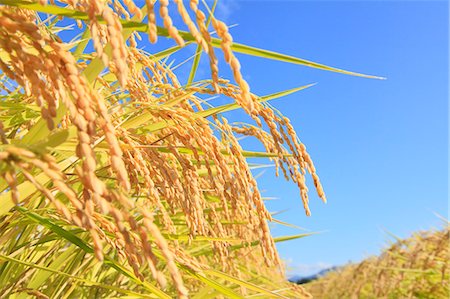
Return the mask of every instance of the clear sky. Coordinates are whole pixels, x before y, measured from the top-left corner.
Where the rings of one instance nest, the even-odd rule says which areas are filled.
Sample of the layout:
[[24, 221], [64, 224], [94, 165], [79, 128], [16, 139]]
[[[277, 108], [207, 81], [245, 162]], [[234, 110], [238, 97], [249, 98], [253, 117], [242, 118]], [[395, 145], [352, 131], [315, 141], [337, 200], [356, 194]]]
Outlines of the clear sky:
[[[258, 179], [265, 195], [279, 198], [267, 203], [272, 211], [288, 210], [277, 217], [281, 220], [323, 233], [306, 238], [279, 244], [280, 255], [288, 262], [291, 274], [307, 275], [325, 267], [355, 261], [379, 252], [389, 239], [386, 230], [400, 237], [407, 237], [414, 231], [439, 226], [441, 222], [434, 212], [448, 218], [448, 75], [449, 61], [448, 2], [444, 1], [223, 1], [218, 8], [218, 17], [225, 17], [228, 25], [239, 24], [232, 31], [235, 41], [350, 70], [388, 77], [385, 81], [360, 78], [316, 70], [296, 65], [240, 55], [244, 75], [255, 93], [263, 95], [313, 82], [319, 83], [314, 87], [271, 103], [290, 118], [314, 160], [330, 203], [323, 205], [311, 191], [312, 217], [305, 217], [296, 186], [280, 178], [274, 179], [273, 171], [269, 169]], [[296, 234], [300, 231], [279, 226], [273, 226], [274, 235]]]
[[[284, 115], [289, 117], [312, 156], [330, 202], [325, 205], [316, 196], [311, 185], [310, 201], [312, 216], [306, 217], [302, 208], [298, 190], [294, 184], [275, 177], [273, 169], [269, 167], [258, 180], [265, 196], [278, 198], [267, 202], [271, 211], [286, 211], [278, 215], [278, 219], [321, 233], [310, 237], [279, 244], [280, 255], [288, 262], [290, 274], [308, 275], [326, 267], [360, 260], [369, 255], [378, 253], [388, 239], [386, 230], [400, 237], [407, 237], [414, 231], [440, 226], [441, 222], [435, 213], [448, 217], [448, 74], [449, 62], [448, 1], [242, 1], [220, 0], [216, 17], [225, 20], [228, 25], [239, 25], [231, 29], [234, 41], [350, 70], [387, 77], [387, 80], [373, 80], [332, 73], [280, 62], [240, 55], [243, 73], [255, 94], [264, 95], [315, 82], [319, 83], [312, 88], [272, 102]], [[297, 234], [305, 232], [277, 225], [271, 228], [276, 236]], [[209, 77], [209, 68], [207, 59], [203, 57], [196, 79]], [[190, 64], [185, 64], [177, 70], [182, 82], [187, 80]], [[156, 52], [168, 45], [163, 38], [160, 45], [146, 45], [146, 50]], [[221, 76], [232, 78], [225, 64], [220, 64]], [[241, 111], [227, 114], [231, 119], [240, 120], [244, 116]], [[261, 149], [254, 143], [246, 141], [246, 150]], [[179, 56], [168, 59], [176, 65], [184, 59]], [[191, 45], [186, 56], [193, 55], [195, 48]], [[176, 24], [180, 19], [172, 12]]]

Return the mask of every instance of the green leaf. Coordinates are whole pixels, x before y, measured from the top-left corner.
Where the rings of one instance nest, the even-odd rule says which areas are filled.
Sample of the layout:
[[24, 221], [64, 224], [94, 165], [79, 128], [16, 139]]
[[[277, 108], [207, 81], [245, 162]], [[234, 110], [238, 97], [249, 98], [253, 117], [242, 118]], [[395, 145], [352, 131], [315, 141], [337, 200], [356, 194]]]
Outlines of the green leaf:
[[130, 295], [139, 296], [138, 298], [155, 298], [155, 296], [151, 296], [146, 294], [142, 294], [121, 288], [103, 284], [92, 281], [60, 271], [53, 269], [49, 267], [40, 266], [34, 263], [30, 263], [1, 254], [0, 255], [0, 260], [4, 260], [15, 263], [20, 264], [32, 268], [38, 269], [42, 271], [49, 272], [49, 275], [54, 274], [64, 276], [69, 278], [80, 282], [87, 286], [98, 287], [112, 290], [121, 293]]
[[[132, 128], [136, 128], [151, 121], [153, 119], [153, 115], [150, 113], [145, 113], [145, 108], [143, 112], [143, 113], [135, 117], [129, 119], [122, 124], [122, 127], [126, 129]], [[179, 96], [174, 98], [167, 102], [160, 106], [165, 107], [170, 107], [179, 103], [195, 94], [195, 92], [191, 92], [187, 93], [184, 93]]]
[[[274, 238], [275, 243], [287, 241], [301, 238], [313, 235], [318, 233], [312, 232], [310, 233], [306, 233], [288, 236], [283, 236]], [[229, 251], [233, 251], [241, 249], [245, 247], [254, 247], [260, 245], [261, 241], [259, 240], [254, 240], [256, 241], [248, 242], [242, 242], [241, 244], [233, 245], [228, 248]], [[192, 253], [192, 255], [196, 256], [207, 255], [212, 253], [212, 249], [209, 247], [202, 250], [198, 250]]]
[[[67, 129], [62, 129], [64, 130], [59, 130], [49, 135], [48, 137], [43, 140], [32, 146], [32, 149], [37, 151], [42, 152], [47, 148], [54, 148], [64, 143], [69, 137], [71, 132]], [[74, 134], [76, 132], [72, 132], [72, 137]]]
[[[239, 104], [235, 103], [231, 103], [221, 106], [212, 108], [202, 111], [197, 112], [193, 114], [193, 119], [204, 118], [220, 113], [228, 112], [234, 110], [242, 108]], [[287, 90], [264, 96], [258, 98], [258, 101], [263, 102], [275, 99], [312, 87], [315, 83], [303, 86]], [[162, 122], [153, 123], [149, 125], [143, 127], [143, 129], [151, 132], [155, 132], [160, 130], [174, 125], [175, 123], [172, 121], [160, 121]], [[134, 118], [140, 118], [143, 120], [136, 123], [142, 124], [145, 123], [144, 119], [150, 119], [150, 116], [138, 116]], [[124, 124], [124, 128], [130, 128], [129, 122], [133, 121], [131, 119]]]
[[[218, 113], [222, 113], [231, 111], [242, 108], [239, 104], [235, 103], [232, 103], [228, 104], [212, 108], [202, 111], [195, 113], [198, 115], [202, 117], [207, 117]], [[264, 102], [282, 97], [311, 87], [317, 84], [315, 83], [314, 83], [302, 86], [279, 92], [272, 94], [260, 97], [258, 99], [259, 102]]]
[[274, 218], [272, 218], [272, 222], [288, 227], [289, 227], [301, 230], [306, 230], [306, 229], [293, 224], [288, 223], [280, 220], [278, 220]]
[[[57, 225], [56, 225], [51, 221], [35, 213], [30, 211], [23, 207], [17, 206], [16, 205], [15, 209], [32, 220], [47, 228], [55, 233], [61, 237], [67, 240], [71, 243], [77, 246], [87, 253], [91, 254], [95, 253], [94, 252], [93, 248], [78, 237], [72, 233]], [[115, 260], [105, 255], [103, 264], [113, 268], [122, 274], [128, 277], [133, 280], [137, 284], [142, 286], [159, 297], [160, 298], [170, 299], [171, 297], [156, 287], [149, 283], [145, 281], [141, 281], [130, 271], [116, 262]]]
[[[265, 158], [278, 157], [278, 154], [264, 152], [248, 151], [241, 151], [242, 155], [247, 158]], [[183, 147], [176, 147], [179, 153], [186, 154], [193, 154], [193, 150]], [[158, 151], [163, 152], [170, 152], [168, 148], [164, 146], [154, 147], [152, 148], [156, 148]], [[221, 153], [225, 155], [229, 155], [229, 153], [225, 150], [221, 150]], [[290, 157], [293, 155], [289, 154], [285, 154], [284, 156], [286, 157]], [[200, 155], [204, 153], [200, 150], [197, 151]]]
[[[5, 192], [0, 194], [0, 217], [4, 215], [10, 211], [14, 206], [14, 204], [10, 197], [11, 197], [10, 192]], [[34, 185], [28, 181], [26, 181], [17, 186], [17, 189], [20, 195], [20, 201], [25, 199], [37, 191]], [[41, 174], [35, 175], [35, 180], [42, 185], [46, 184], [50, 181], [48, 177], [43, 173], [39, 173]], [[73, 159], [69, 158], [58, 163], [59, 169], [65, 169], [73, 163]]]
[[[50, 134], [50, 130], [48, 129], [46, 120], [42, 118], [39, 118], [39, 121], [35, 124], [33, 126], [25, 135], [21, 141], [20, 139], [20, 144], [26, 145], [27, 146], [31, 146], [39, 141], [40, 141], [46, 138]], [[57, 116], [53, 119], [55, 123], [59, 123], [62, 118], [65, 114], [66, 112], [66, 108], [64, 105], [60, 105], [57, 110]]]
[[[311, 61], [303, 59], [288, 55], [282, 54], [275, 52], [261, 49], [244, 45], [243, 44], [233, 43], [231, 47], [234, 52], [260, 57], [273, 60], [276, 60], [289, 63], [302, 65], [308, 67], [314, 68], [326, 71], [334, 72], [343, 74], [361, 77], [373, 79], [379, 79], [383, 80], [386, 78], [377, 76], [364, 74], [329, 66]], [[219, 43], [215, 38], [212, 43]]]
[[198, 280], [215, 289], [228, 298], [239, 299], [244, 298], [235, 292], [231, 289], [219, 283], [214, 280], [208, 278], [202, 274], [200, 273], [195, 272], [192, 270], [184, 266], [183, 269], [186, 272], [192, 277]]
[[[197, 45], [193, 63], [191, 69], [187, 83], [188, 86], [192, 84], [193, 81], [198, 68], [202, 52], [203, 52], [201, 45]], [[206, 28], [208, 28], [212, 19], [213, 15], [214, 12], [218, 1], [216, 0], [215, 0], [211, 9], [211, 12], [208, 17], [206, 24]]]
[[288, 236], [275, 237], [274, 240], [275, 243], [283, 242], [296, 239], [302, 238], [313, 235], [318, 234], [317, 232], [312, 232], [310, 233], [306, 233], [294, 235]]
[[87, 253], [92, 253], [94, 252], [91, 246], [87, 245], [84, 241], [72, 233], [55, 224], [49, 220], [33, 212], [32, 212], [25, 208], [20, 206], [16, 206], [15, 209], [25, 216], [34, 221], [38, 223], [57, 234], [71, 243], [77, 246]]
[[[316, 234], [317, 233], [302, 233], [304, 234], [300, 234], [289, 236], [285, 236], [273, 238], [275, 243], [291, 240], [297, 239], [309, 236]], [[244, 243], [242, 244], [230, 246], [229, 250], [237, 250], [250, 245], [252, 247], [259, 245], [262, 242], [259, 240], [255, 240], [249, 244]]]
[[90, 32], [89, 28], [86, 28], [81, 37], [81, 41], [78, 44], [73, 53], [74, 56], [77, 57], [83, 54], [83, 53], [89, 42], [90, 38]]
[[286, 298], [286, 297], [279, 294], [277, 294], [266, 289], [258, 286], [249, 282], [247, 282], [231, 276], [222, 272], [214, 270], [205, 270], [204, 272], [209, 275], [224, 279], [228, 281], [239, 285], [246, 288], [246, 289], [255, 291], [259, 293], [264, 294], [267, 296], [278, 298]]
[[64, 265], [64, 263], [68, 261], [66, 260], [70, 260], [69, 258], [74, 252], [77, 247], [73, 246], [70, 246], [63, 252], [58, 256], [56, 258], [52, 263], [43, 269], [41, 269], [35, 273], [33, 277], [30, 280], [27, 285], [27, 288], [33, 289], [37, 289], [50, 277], [53, 272], [48, 270], [57, 270]]
[[192, 41], [188, 41], [190, 42], [186, 42], [184, 47], [181, 47], [177, 45], [166, 49], [154, 54], [151, 54], [152, 58], [155, 60], [160, 60], [168, 56], [193, 43]]
[[191, 71], [190, 71], [187, 83], [187, 86], [190, 86], [192, 83], [194, 79], [200, 60], [202, 51], [203, 51], [201, 46], [199, 45], [197, 45], [196, 51], [194, 55], [194, 58], [193, 63], [191, 67]]

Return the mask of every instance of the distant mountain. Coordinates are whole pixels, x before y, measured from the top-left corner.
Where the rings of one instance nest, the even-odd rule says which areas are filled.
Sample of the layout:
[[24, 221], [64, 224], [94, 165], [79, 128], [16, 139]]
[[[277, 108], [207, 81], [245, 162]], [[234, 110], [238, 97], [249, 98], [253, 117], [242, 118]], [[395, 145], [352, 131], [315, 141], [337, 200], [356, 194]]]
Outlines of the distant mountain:
[[334, 271], [340, 268], [341, 267], [335, 266], [332, 267], [324, 269], [313, 275], [307, 276], [299, 276], [297, 275], [290, 278], [289, 277], [289, 281], [298, 284], [304, 284], [310, 282], [319, 278], [323, 276], [327, 273], [331, 271]]

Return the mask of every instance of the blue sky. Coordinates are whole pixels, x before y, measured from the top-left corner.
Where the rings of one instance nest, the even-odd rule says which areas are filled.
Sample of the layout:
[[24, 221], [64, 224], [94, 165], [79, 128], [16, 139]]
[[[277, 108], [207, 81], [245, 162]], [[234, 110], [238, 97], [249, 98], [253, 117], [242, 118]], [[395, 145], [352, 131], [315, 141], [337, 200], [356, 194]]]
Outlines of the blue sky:
[[[265, 196], [278, 198], [267, 202], [271, 211], [285, 211], [276, 218], [322, 234], [279, 244], [279, 252], [287, 262], [290, 274], [309, 275], [325, 267], [361, 260], [369, 255], [378, 253], [389, 239], [386, 230], [400, 237], [407, 237], [414, 231], [440, 226], [441, 221], [434, 213], [448, 217], [448, 75], [449, 60], [448, 1], [240, 1], [220, 0], [216, 16], [230, 25], [238, 25], [231, 29], [234, 41], [354, 71], [387, 77], [387, 80], [373, 80], [332, 73], [289, 64], [241, 55], [242, 72], [255, 94], [264, 95], [314, 82], [319, 83], [314, 87], [271, 103], [289, 117], [312, 156], [324, 186], [329, 202], [325, 206], [316, 196], [311, 185], [310, 201], [312, 216], [306, 217], [302, 208], [298, 190], [294, 184], [275, 177], [273, 169], [269, 167], [258, 180]], [[305, 232], [277, 225], [271, 228], [276, 236], [297, 234]], [[207, 78], [210, 73], [207, 59], [203, 56], [196, 79]], [[195, 47], [186, 48], [185, 54], [169, 58], [175, 65], [194, 53]], [[145, 45], [147, 51], [156, 52], [171, 43], [161, 38], [159, 45]], [[190, 64], [184, 64], [177, 72], [182, 82], [187, 80]], [[228, 68], [222, 61], [220, 68], [221, 77], [232, 78]], [[233, 120], [247, 119], [240, 111], [226, 114]], [[245, 145], [248, 150], [262, 149], [259, 145], [246, 140]], [[173, 11], [175, 23], [179, 22]]]
[[[279, 244], [279, 251], [290, 267], [289, 273], [305, 275], [324, 267], [360, 260], [369, 255], [378, 253], [389, 238], [386, 231], [405, 238], [415, 231], [439, 226], [441, 222], [435, 213], [448, 216], [448, 44], [448, 3], [444, 1], [223, 1], [217, 12], [218, 17], [224, 17], [228, 25], [239, 24], [231, 30], [235, 41], [350, 70], [387, 77], [387, 80], [374, 80], [342, 75], [274, 61], [240, 55], [244, 75], [255, 93], [263, 95], [318, 81], [315, 87], [272, 102], [274, 106], [290, 118], [314, 160], [330, 203], [325, 205], [311, 192], [311, 218], [304, 215], [296, 186], [279, 178], [274, 178], [272, 169], [267, 170], [259, 179], [260, 187], [265, 190], [264, 195], [279, 198], [267, 203], [272, 211], [288, 210], [277, 217], [282, 220], [323, 234]], [[300, 231], [275, 225], [272, 230], [275, 235], [296, 234]], [[231, 118], [241, 118], [242, 114], [236, 113]], [[226, 66], [221, 68], [226, 75]]]

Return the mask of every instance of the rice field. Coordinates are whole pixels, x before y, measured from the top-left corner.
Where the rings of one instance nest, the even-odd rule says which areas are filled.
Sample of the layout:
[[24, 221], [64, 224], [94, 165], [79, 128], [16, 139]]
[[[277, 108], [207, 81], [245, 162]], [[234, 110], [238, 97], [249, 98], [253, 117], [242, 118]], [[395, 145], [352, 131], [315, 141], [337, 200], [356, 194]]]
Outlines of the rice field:
[[426, 298], [441, 299], [448, 298], [450, 273], [449, 262], [449, 227], [447, 222], [445, 226], [439, 230], [417, 232], [408, 239], [398, 239], [381, 253], [378, 257], [374, 256], [366, 259], [360, 263], [346, 265], [335, 271], [329, 272], [319, 279], [304, 285], [307, 290], [315, 298]]

